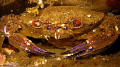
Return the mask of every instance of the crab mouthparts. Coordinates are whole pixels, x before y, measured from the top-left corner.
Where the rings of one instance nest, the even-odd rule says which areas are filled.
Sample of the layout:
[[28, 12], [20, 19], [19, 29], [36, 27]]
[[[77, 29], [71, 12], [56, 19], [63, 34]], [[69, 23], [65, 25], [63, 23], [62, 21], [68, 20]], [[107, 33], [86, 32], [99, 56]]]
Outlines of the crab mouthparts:
[[55, 39], [60, 39], [60, 30], [58, 30], [60, 29], [56, 30], [55, 35]]

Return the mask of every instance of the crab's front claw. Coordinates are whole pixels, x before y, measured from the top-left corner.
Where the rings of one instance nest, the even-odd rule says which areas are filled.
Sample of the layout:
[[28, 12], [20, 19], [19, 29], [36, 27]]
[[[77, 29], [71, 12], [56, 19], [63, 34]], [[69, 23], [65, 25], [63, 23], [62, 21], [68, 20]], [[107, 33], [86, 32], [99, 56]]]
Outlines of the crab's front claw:
[[29, 52], [32, 52], [38, 54], [46, 54], [44, 55], [49, 54], [55, 54], [51, 52], [49, 52], [38, 47], [30, 40], [25, 36], [21, 34], [17, 33], [13, 33], [9, 35], [11, 36], [8, 37], [9, 41], [9, 43], [13, 45], [14, 47], [25, 50]]
[[104, 32], [98, 34], [102, 34], [100, 35], [97, 34], [92, 36], [87, 37], [87, 40], [86, 41], [82, 43], [67, 51], [60, 54], [63, 55], [65, 57], [69, 57], [74, 56], [79, 57], [87, 55], [92, 53], [98, 50], [107, 46], [112, 43], [117, 39], [118, 35], [117, 31], [116, 33], [112, 31], [111, 33], [102, 33]]
[[87, 40], [86, 42], [82, 42], [84, 43], [78, 45], [71, 49], [65, 52], [61, 53], [61, 55], [63, 55], [65, 57], [74, 56], [78, 56], [76, 57], [80, 56], [83, 56], [88, 54], [92, 52], [93, 51], [93, 47], [89, 44], [87, 44]]

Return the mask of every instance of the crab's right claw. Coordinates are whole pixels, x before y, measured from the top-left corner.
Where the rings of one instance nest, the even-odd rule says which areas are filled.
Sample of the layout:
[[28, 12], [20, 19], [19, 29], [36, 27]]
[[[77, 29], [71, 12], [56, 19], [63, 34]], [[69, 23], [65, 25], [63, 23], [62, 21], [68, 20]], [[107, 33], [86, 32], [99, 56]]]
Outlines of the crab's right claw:
[[[118, 37], [120, 30], [119, 32], [120, 25], [119, 21], [120, 23], [120, 16], [115, 16], [113, 17], [106, 17], [106, 20], [102, 21], [104, 22], [100, 24], [98, 28], [96, 28], [96, 32], [90, 32], [86, 35], [83, 35], [83, 37], [87, 39], [86, 41], [82, 43], [67, 51], [62, 53], [61, 54], [66, 57], [67, 56], [72, 56], [76, 55], [74, 56], [79, 57], [87, 55], [99, 50], [100, 49], [101, 49], [113, 43], [114, 41], [115, 43], [115, 41]], [[110, 24], [108, 24], [109, 21]]]
[[49, 52], [38, 47], [30, 40], [25, 36], [21, 34], [17, 33], [15, 33], [11, 34], [8, 38], [9, 39], [9, 43], [13, 45], [14, 47], [25, 50], [29, 52], [33, 52], [33, 53], [46, 55], [47, 53], [48, 55], [55, 54], [53, 52]]

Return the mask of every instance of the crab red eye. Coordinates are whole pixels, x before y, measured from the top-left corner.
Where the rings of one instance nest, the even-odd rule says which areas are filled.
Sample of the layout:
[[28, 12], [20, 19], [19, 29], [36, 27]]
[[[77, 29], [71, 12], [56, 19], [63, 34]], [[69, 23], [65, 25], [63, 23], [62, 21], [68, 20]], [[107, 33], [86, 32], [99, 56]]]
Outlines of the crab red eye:
[[40, 26], [40, 23], [37, 21], [30, 21], [29, 23], [32, 25], [36, 26]]
[[32, 25], [36, 25], [36, 22], [34, 21], [32, 21]]
[[81, 23], [80, 19], [79, 21], [78, 19], [76, 22], [76, 25], [80, 25]]
[[81, 21], [79, 20], [72, 20], [74, 25], [75, 26], [79, 26], [81, 23]]

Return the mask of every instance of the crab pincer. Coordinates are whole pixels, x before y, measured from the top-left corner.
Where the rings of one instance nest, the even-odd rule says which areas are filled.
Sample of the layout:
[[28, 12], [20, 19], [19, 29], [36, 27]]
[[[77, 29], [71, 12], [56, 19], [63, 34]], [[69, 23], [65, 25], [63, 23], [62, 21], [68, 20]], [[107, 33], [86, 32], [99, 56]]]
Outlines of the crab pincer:
[[[92, 53], [102, 48], [104, 48], [115, 41], [117, 37], [116, 35], [119, 35], [117, 34], [112, 35], [112, 32], [111, 35], [107, 36], [108, 35], [101, 35], [100, 37], [96, 35], [91, 38], [91, 37], [84, 42], [67, 51], [60, 54], [63, 55], [66, 57], [69, 56], [74, 56], [75, 55], [77, 57], [81, 57]], [[94, 41], [94, 38], [98, 38], [96, 39]], [[101, 43], [102, 41], [102, 45]]]
[[18, 33], [14, 33], [10, 36], [9, 37], [9, 43], [18, 48], [25, 50], [29, 52], [32, 52], [38, 54], [55, 54], [51, 52], [49, 52], [38, 47], [30, 40], [26, 37]]
[[[108, 46], [114, 42], [116, 42], [114, 41], [118, 38], [120, 30], [119, 32], [120, 23], [119, 25], [120, 20], [118, 20], [118, 17], [120, 18], [119, 16], [118, 16], [113, 17], [109, 18], [111, 17], [107, 17], [107, 20], [102, 21], [105, 23], [101, 23], [101, 25], [97, 28], [95, 30], [100, 33], [98, 33], [92, 32], [94, 31], [88, 33], [86, 36], [86, 34], [82, 36], [86, 38], [86, 41], [74, 47], [73, 48], [66, 51], [60, 54], [63, 55], [65, 57], [69, 57], [73, 56], [80, 57], [88, 55], [93, 53], [93, 54], [99, 50], [106, 47], [107, 46]], [[108, 24], [107, 22], [109, 22], [107, 21], [112, 22]], [[107, 28], [105, 27], [109, 27], [109, 29]], [[110, 20], [112, 21], [109, 21]], [[109, 25], [106, 25], [107, 24]]]

